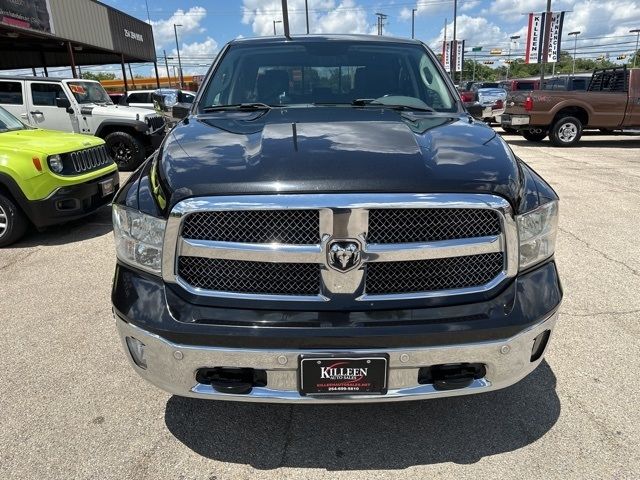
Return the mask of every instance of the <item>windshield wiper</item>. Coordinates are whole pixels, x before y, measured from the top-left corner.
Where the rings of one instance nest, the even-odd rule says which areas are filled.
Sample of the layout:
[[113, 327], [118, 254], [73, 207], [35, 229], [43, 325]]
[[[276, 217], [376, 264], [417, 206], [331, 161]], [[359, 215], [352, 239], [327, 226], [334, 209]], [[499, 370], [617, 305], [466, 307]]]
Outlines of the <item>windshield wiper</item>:
[[205, 107], [201, 110], [206, 113], [209, 112], [231, 110], [267, 110], [273, 108], [273, 106], [264, 103], [258, 102], [254, 102], [250, 103], [245, 103], [222, 105], [217, 105]]
[[403, 104], [387, 103], [382, 102], [377, 99], [367, 98], [360, 98], [352, 100], [351, 104], [355, 106], [370, 106], [390, 108], [390, 109], [408, 111], [415, 111], [434, 112], [435, 110], [425, 105], [424, 106]]

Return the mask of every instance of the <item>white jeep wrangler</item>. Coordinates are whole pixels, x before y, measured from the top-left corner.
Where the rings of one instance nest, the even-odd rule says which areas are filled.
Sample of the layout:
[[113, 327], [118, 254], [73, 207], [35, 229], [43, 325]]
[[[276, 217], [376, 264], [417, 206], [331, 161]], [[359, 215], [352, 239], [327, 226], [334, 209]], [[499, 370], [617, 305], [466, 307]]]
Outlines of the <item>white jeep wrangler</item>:
[[121, 170], [133, 170], [145, 159], [147, 155], [157, 148], [165, 135], [166, 125], [163, 117], [150, 110], [114, 104], [100, 83], [96, 81], [80, 79], [63, 79], [48, 77], [0, 77], [0, 105], [30, 125], [37, 127], [98, 136], [104, 139], [111, 156]]

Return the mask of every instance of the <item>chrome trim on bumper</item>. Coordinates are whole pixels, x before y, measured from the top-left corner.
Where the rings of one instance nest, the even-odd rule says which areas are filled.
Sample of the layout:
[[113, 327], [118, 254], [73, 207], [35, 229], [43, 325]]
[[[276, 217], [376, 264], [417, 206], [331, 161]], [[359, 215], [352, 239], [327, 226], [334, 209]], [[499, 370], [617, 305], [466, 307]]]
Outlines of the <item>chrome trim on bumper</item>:
[[[334, 349], [314, 350], [251, 350], [192, 346], [175, 344], [127, 323], [116, 317], [116, 322], [123, 346], [133, 368], [146, 380], [164, 390], [176, 395], [208, 399], [263, 402], [302, 403], [347, 403], [413, 400], [465, 395], [500, 389], [514, 384], [532, 372], [542, 360], [543, 356], [534, 362], [529, 362], [534, 339], [545, 330], [553, 331], [558, 316], [555, 312], [550, 317], [513, 337], [501, 341], [407, 349], [377, 349], [355, 350]], [[389, 353], [389, 376], [388, 393], [384, 395], [348, 395], [325, 397], [301, 396], [298, 392], [298, 356], [304, 353], [374, 354]], [[267, 370], [267, 387], [254, 387], [250, 393], [244, 395], [224, 394], [218, 392], [208, 385], [198, 383], [195, 379], [197, 369], [216, 366], [255, 368]], [[419, 367], [462, 362], [486, 364], [487, 376], [476, 380], [467, 388], [445, 391], [437, 390], [430, 384], [417, 384]], [[134, 337], [145, 344], [146, 369], [141, 369], [132, 360], [126, 344], [126, 336]]]

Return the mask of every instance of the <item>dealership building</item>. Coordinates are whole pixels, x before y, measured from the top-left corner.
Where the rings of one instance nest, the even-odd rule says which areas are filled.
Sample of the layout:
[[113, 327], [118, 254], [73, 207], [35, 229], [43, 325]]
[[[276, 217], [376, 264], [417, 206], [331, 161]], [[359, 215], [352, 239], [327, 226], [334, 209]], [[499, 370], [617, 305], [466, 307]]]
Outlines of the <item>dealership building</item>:
[[157, 80], [158, 74], [152, 28], [149, 24], [94, 0], [0, 0], [0, 70], [32, 68], [42, 68], [47, 76], [49, 67], [70, 67], [74, 78], [79, 76], [79, 67], [85, 65], [120, 64], [126, 88], [127, 82], [127, 63], [153, 62]]

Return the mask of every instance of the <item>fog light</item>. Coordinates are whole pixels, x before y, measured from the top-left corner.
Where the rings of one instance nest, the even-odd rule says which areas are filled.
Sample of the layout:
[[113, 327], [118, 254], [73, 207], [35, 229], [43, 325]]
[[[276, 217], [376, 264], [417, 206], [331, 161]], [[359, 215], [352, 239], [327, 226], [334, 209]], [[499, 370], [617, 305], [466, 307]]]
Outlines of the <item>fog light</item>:
[[145, 357], [145, 345], [141, 342], [135, 338], [131, 337], [126, 337], [126, 342], [131, 356], [135, 364], [142, 369], [146, 369], [147, 365]]

